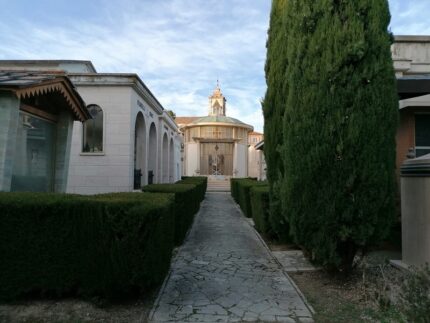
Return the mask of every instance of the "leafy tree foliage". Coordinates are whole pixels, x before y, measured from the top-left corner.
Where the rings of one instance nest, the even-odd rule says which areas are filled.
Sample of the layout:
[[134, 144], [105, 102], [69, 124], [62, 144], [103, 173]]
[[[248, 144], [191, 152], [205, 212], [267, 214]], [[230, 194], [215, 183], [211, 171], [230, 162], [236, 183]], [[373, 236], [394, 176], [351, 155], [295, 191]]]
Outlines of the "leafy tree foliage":
[[282, 121], [286, 103], [287, 93], [286, 71], [287, 65], [287, 46], [288, 28], [286, 28], [286, 21], [284, 15], [287, 4], [287, 0], [272, 0], [272, 7], [269, 33], [267, 43], [267, 57], [265, 69], [266, 75], [266, 82], [268, 86], [264, 100], [262, 104], [265, 121], [264, 131], [265, 137], [264, 152], [267, 165], [267, 175], [270, 185], [270, 205], [269, 220], [271, 224], [271, 233], [275, 235], [282, 240], [288, 240], [288, 223], [287, 218], [282, 215], [281, 206], [280, 187], [283, 174], [283, 164], [281, 159], [280, 150], [283, 140], [282, 131], [283, 123]]
[[[395, 174], [395, 134], [397, 123], [397, 100], [394, 74], [390, 50], [390, 35], [387, 30], [390, 18], [387, 0], [288, 0], [280, 19], [282, 23], [280, 29], [274, 29], [272, 20], [269, 37], [267, 67], [268, 91], [264, 102], [266, 125], [265, 149], [269, 171], [268, 177], [273, 190], [278, 184], [283, 216], [287, 218], [293, 239], [310, 252], [314, 260], [326, 266], [348, 270], [357, 251], [381, 240], [386, 236], [394, 216]], [[281, 45], [282, 37], [287, 32], [287, 44]], [[282, 120], [282, 127], [276, 127], [274, 120]], [[279, 159], [283, 166], [278, 166], [272, 159]], [[274, 1], [272, 12], [276, 9], [278, 1]], [[282, 76], [274, 77], [276, 68]], [[277, 135], [283, 138], [274, 140]]]

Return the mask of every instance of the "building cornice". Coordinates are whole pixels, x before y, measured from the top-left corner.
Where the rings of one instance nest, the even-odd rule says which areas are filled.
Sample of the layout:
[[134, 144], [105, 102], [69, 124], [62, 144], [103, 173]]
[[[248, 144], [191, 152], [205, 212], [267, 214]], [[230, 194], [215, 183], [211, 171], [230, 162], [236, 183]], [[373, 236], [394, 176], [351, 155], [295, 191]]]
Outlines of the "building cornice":
[[253, 126], [245, 124], [235, 124], [231, 123], [213, 122], [205, 122], [201, 123], [189, 124], [182, 127], [180, 128], [184, 130], [190, 128], [204, 126], [225, 126], [229, 127], [242, 128], [249, 129], [249, 131], [253, 131]]
[[128, 86], [133, 88], [139, 95], [145, 99], [145, 100], [155, 112], [159, 115], [163, 115], [164, 108], [149, 89], [140, 78], [137, 74], [129, 73], [69, 73], [68, 75], [72, 81], [77, 86]]
[[406, 43], [410, 42], [415, 43], [426, 43], [430, 42], [430, 36], [428, 35], [395, 35], [394, 38], [395, 43], [406, 42]]

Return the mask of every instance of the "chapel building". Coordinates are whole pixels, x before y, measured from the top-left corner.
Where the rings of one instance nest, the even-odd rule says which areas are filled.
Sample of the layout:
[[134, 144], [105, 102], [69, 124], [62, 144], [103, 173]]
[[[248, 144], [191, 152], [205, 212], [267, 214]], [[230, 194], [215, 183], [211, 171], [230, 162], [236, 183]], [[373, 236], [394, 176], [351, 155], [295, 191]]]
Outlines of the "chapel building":
[[248, 134], [253, 131], [253, 127], [236, 119], [226, 116], [226, 99], [222, 93], [218, 83], [213, 93], [209, 98], [208, 115], [203, 117], [177, 117], [176, 121], [182, 131], [184, 138], [183, 161], [183, 174], [186, 176], [210, 176], [219, 179], [233, 177], [248, 177]]

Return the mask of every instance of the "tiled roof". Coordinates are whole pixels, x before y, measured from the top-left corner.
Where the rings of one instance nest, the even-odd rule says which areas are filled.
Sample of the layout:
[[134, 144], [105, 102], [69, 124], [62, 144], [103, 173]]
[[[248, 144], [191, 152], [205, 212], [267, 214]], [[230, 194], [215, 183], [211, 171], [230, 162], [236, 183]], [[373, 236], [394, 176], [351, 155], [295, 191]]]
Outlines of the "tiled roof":
[[44, 83], [42, 82], [53, 80], [60, 75], [64, 76], [64, 72], [51, 72], [53, 71], [48, 72], [34, 71], [30, 72], [26, 71], [0, 71], [0, 87], [10, 87], [19, 88]]
[[192, 122], [192, 124], [207, 123], [229, 123], [239, 125], [249, 126], [248, 125], [237, 119], [225, 116], [207, 116], [198, 119]]
[[177, 117], [175, 118], [175, 122], [179, 125], [186, 125], [191, 123], [196, 120], [202, 118], [200, 117], [196, 117], [192, 116], [194, 117]]

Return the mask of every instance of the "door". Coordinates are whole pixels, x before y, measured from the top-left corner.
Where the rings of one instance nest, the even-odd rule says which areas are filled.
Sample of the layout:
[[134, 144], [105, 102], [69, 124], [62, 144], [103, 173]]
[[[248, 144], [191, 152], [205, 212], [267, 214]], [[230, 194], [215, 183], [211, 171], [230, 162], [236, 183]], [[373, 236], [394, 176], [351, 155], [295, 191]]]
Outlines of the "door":
[[234, 147], [232, 143], [202, 143], [200, 151], [201, 151], [200, 162], [200, 175], [222, 175], [231, 176], [233, 171], [233, 149]]

